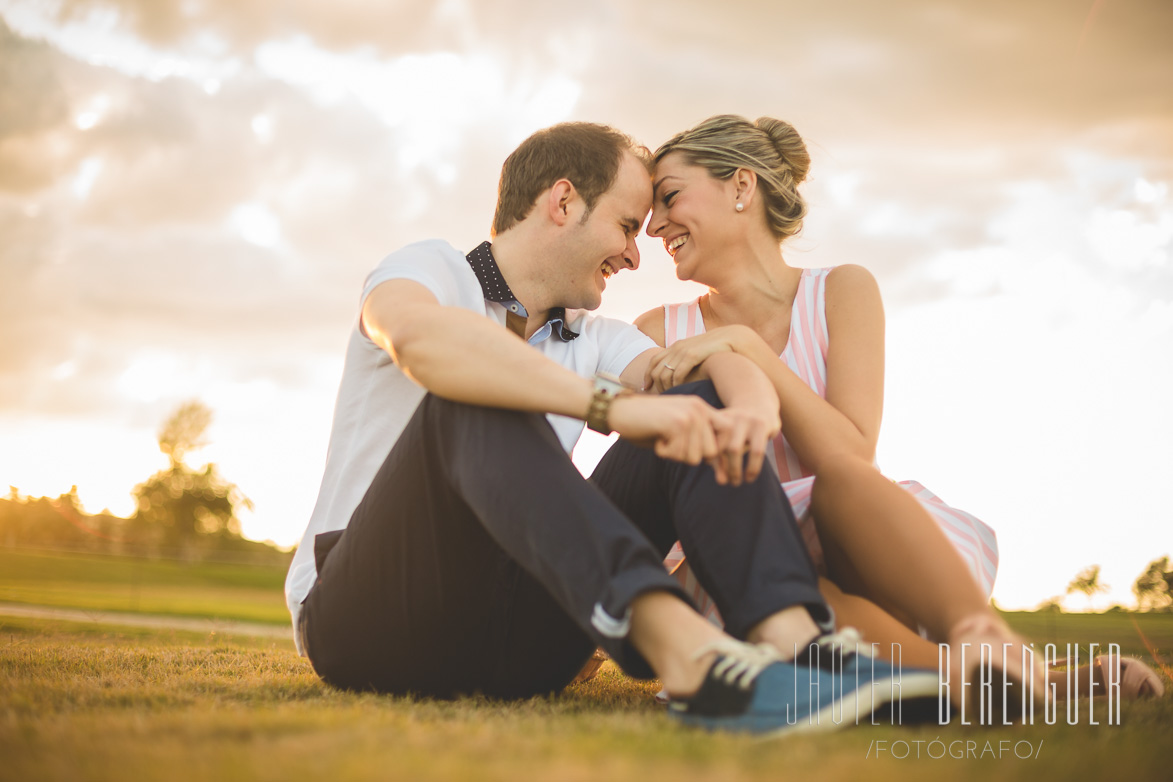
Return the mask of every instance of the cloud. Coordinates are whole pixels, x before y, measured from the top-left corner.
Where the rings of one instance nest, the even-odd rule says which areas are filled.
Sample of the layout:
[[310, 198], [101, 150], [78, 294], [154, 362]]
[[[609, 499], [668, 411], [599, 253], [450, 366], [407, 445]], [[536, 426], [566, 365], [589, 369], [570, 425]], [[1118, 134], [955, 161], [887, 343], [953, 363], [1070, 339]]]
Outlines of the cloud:
[[65, 96], [54, 70], [55, 53], [47, 44], [26, 40], [12, 32], [0, 18], [0, 81], [5, 87], [0, 93], [0, 138], [36, 133], [57, 126], [65, 119]]
[[14, 34], [0, 17], [0, 144], [0, 188], [28, 192], [51, 182], [58, 169], [48, 147], [67, 120], [67, 99], [57, 74], [58, 54], [45, 44], [26, 40]]
[[95, 15], [114, 14], [118, 25], [154, 46], [176, 50], [208, 36], [216, 37], [229, 51], [250, 52], [261, 43], [307, 33], [320, 48], [343, 52], [369, 47], [383, 54], [437, 50], [462, 50], [475, 43], [513, 48], [518, 44], [545, 46], [552, 55], [578, 30], [619, 23], [616, 8], [608, 4], [542, 5], [519, 0], [507, 0], [488, 6], [468, 0], [445, 0], [437, 3], [341, 1], [328, 4], [305, 0], [277, 3], [267, 0], [67, 0], [58, 4], [55, 16], [58, 24], [88, 20]]
[[[177, 76], [156, 79], [66, 56], [51, 47], [9, 34], [15, 45], [4, 47], [5, 72], [41, 74], [29, 83], [55, 85], [56, 93], [14, 94], [16, 104], [45, 105], [44, 120], [8, 128], [24, 168], [5, 167], [0, 176], [0, 223], [8, 240], [0, 248], [5, 283], [0, 292], [0, 336], [14, 346], [0, 358], [0, 407], [40, 414], [84, 415], [138, 409], [152, 385], [135, 395], [126, 384], [144, 378], [152, 365], [180, 398], [190, 395], [176, 385], [271, 381], [304, 385], [307, 361], [340, 353], [362, 278], [379, 259], [397, 245], [435, 234], [469, 246], [486, 235], [499, 163], [528, 123], [556, 121], [573, 102], [549, 105], [545, 93], [567, 77], [555, 76], [477, 96], [478, 85], [458, 83], [475, 60], [446, 59], [456, 68], [421, 93], [406, 82], [420, 77], [411, 61], [363, 57], [372, 78], [390, 76], [391, 97], [425, 102], [414, 115], [388, 120], [375, 100], [347, 88], [325, 99], [281, 65], [246, 70], [210, 91], [199, 81]], [[480, 101], [449, 117], [433, 117], [423, 108], [453, 87]], [[330, 55], [303, 44], [293, 50], [342, 67], [333, 82], [343, 84], [354, 57]], [[49, 171], [38, 180], [14, 175], [22, 171]], [[169, 394], [150, 392], [163, 405]]]
[[[224, 414], [224, 462], [233, 477], [270, 458], [282, 464], [280, 483], [246, 486], [270, 508], [294, 485], [314, 487], [340, 359], [363, 277], [386, 251], [431, 235], [468, 247], [486, 237], [501, 162], [520, 139], [539, 126], [566, 118], [610, 122], [652, 145], [714, 113], [779, 116], [796, 124], [813, 153], [807, 228], [785, 251], [800, 266], [862, 262], [882, 284], [894, 335], [935, 334], [910, 363], [936, 353], [968, 353], [965, 361], [933, 356], [922, 411], [948, 386], [951, 396], [934, 408], [935, 426], [971, 424], [953, 443], [1004, 431], [960, 390], [1003, 399], [988, 338], [965, 332], [1004, 316], [991, 335], [1030, 331], [1012, 357], [1017, 373], [1037, 372], [1034, 351], [1060, 363], [1079, 354], [1046, 345], [1086, 343], [1091, 310], [1144, 333], [1136, 342], [1154, 356], [1168, 353], [1172, 317], [1173, 96], [1167, 88], [1173, 7], [1160, 0], [1107, 1], [1085, 31], [1088, 7], [1062, 2], [965, 4], [835, 2], [798, 6], [760, 1], [644, 0], [570, 4], [444, 0], [437, 3], [238, 0], [8, 0], [0, 24], [0, 175], [0, 413], [9, 420], [98, 420], [150, 432], [176, 402], [200, 394]], [[687, 300], [697, 290], [677, 280], [659, 242], [644, 240], [642, 268], [610, 282], [605, 311], [630, 317], [664, 300]], [[311, 418], [318, 425], [311, 457], [298, 450], [298, 434]], [[1053, 386], [1021, 381], [1039, 408]], [[953, 470], [943, 487], [964, 497], [966, 475]], [[251, 443], [281, 443], [278, 457]], [[1155, 373], [1145, 381], [1157, 389], [1169, 379]], [[297, 432], [280, 428], [300, 410]], [[1136, 405], [1159, 405], [1148, 390]]]
[[[334, 349], [316, 335], [349, 322], [357, 283], [380, 256], [397, 245], [433, 234], [471, 245], [485, 235], [499, 162], [529, 129], [569, 115], [614, 122], [654, 143], [708, 113], [728, 110], [793, 116], [814, 152], [807, 231], [787, 251], [798, 264], [864, 262], [880, 275], [891, 303], [901, 305], [959, 292], [995, 294], [1001, 282], [965, 267], [987, 247], [1028, 247], [1032, 219], [1043, 236], [1068, 236], [1081, 263], [1111, 262], [1122, 240], [1137, 248], [1118, 271], [1161, 288], [1168, 229], [1154, 204], [1104, 203], [1105, 184], [1078, 178], [1137, 148], [1132, 168], [1110, 183], [1118, 192], [1173, 180], [1156, 138], [1169, 127], [1143, 117], [1162, 104], [1146, 91], [1156, 40], [1145, 25], [1167, 13], [1155, 6], [1104, 11], [1081, 51], [1056, 59], [1083, 22], [1065, 6], [927, 10], [919, 6], [784, 9], [771, 4], [647, 4], [637, 21], [623, 5], [603, 3], [577, 9], [570, 25], [548, 10], [524, 14], [451, 2], [432, 7], [292, 5], [280, 16], [263, 3], [78, 2], [60, 5], [56, 27], [40, 27], [26, 5], [15, 17], [28, 29], [42, 29], [62, 50], [6, 31], [1, 66], [19, 88], [4, 94], [13, 107], [0, 140], [0, 220], [14, 240], [0, 250], [7, 278], [0, 332], [26, 337], [3, 365], [13, 378], [36, 367], [84, 366], [68, 321], [80, 317], [94, 333], [123, 324], [153, 324], [139, 346], [181, 337], [189, 349], [213, 351], [224, 339], [258, 348], [279, 333]], [[1079, 69], [1075, 56], [1106, 61], [1118, 82], [1139, 85], [1095, 106], [1096, 125], [1078, 126], [1063, 101], [1039, 100], [1041, 85]], [[653, 242], [642, 277], [614, 287], [624, 313], [641, 309], [660, 291], [680, 291]], [[99, 66], [92, 44], [104, 35], [128, 44], [107, 49]], [[1069, 131], [1063, 146], [1039, 137], [1057, 123]], [[1066, 148], [1103, 150], [1080, 162]], [[498, 59], [506, 43], [529, 40]]]

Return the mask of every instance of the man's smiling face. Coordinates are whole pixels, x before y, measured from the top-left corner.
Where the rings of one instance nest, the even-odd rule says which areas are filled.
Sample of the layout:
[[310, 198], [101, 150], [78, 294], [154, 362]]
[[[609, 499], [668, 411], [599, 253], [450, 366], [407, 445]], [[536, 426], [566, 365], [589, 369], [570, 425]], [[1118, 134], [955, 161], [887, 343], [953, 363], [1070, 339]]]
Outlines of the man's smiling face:
[[614, 183], [597, 201], [593, 210], [575, 226], [572, 236], [568, 237], [567, 257], [563, 259], [568, 274], [563, 304], [571, 308], [596, 309], [601, 303], [601, 298], [607, 279], [621, 270], [638, 268], [640, 255], [635, 240], [650, 209], [652, 200], [650, 176], [644, 164], [633, 154], [625, 153]]

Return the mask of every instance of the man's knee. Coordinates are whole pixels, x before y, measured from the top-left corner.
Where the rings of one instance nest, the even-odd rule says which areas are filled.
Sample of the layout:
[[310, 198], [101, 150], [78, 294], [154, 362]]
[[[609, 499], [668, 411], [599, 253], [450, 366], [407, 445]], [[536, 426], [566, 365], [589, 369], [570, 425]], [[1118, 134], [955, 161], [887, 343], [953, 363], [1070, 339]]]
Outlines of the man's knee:
[[553, 428], [543, 414], [475, 405], [442, 398], [429, 393], [423, 399], [405, 435], [410, 442], [432, 443], [448, 466], [477, 464], [481, 470], [485, 467], [485, 460], [494, 458], [493, 454], [526, 455], [552, 459], [556, 453], [568, 458]]
[[694, 395], [699, 397], [713, 406], [719, 408], [724, 406], [718, 395], [714, 385], [711, 380], [701, 380], [687, 383], [677, 386], [665, 392], [665, 394], [679, 394]]
[[421, 402], [416, 414], [423, 417], [430, 427], [453, 430], [465, 435], [480, 427], [495, 433], [506, 432], [512, 430], [549, 428], [543, 416], [539, 414], [501, 408], [474, 405], [444, 398], [428, 393]]
[[470, 404], [441, 397], [430, 392], [425, 394], [420, 404], [418, 411], [436, 423], [444, 423], [455, 422], [467, 417], [506, 418], [513, 416], [525, 416], [518, 411]]

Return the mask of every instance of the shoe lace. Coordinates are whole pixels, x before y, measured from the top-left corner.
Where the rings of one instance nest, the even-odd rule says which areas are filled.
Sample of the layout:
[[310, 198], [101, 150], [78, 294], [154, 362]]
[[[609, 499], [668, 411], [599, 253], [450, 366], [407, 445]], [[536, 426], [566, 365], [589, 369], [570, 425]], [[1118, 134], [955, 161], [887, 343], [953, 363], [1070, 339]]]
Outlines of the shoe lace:
[[845, 627], [837, 632], [819, 637], [815, 642], [822, 648], [846, 657], [857, 653], [859, 647], [863, 642], [863, 638], [860, 632], [852, 627]]
[[698, 660], [712, 651], [718, 655], [711, 673], [729, 684], [747, 691], [761, 672], [771, 664], [782, 660], [777, 650], [769, 644], [748, 644], [729, 638], [723, 638], [701, 646], [693, 655], [693, 660]]
[[860, 632], [854, 628], [845, 627], [836, 632], [823, 635], [816, 638], [795, 658], [800, 664], [811, 665], [827, 671], [838, 668], [858, 654], [864, 642]]

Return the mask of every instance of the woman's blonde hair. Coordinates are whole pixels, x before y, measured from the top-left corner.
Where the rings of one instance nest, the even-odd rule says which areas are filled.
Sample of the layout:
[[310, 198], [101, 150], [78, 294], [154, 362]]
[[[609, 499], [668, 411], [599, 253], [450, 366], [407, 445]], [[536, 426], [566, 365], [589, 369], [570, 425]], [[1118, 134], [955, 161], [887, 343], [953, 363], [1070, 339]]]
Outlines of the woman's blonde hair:
[[752, 170], [757, 176], [760, 190], [764, 193], [767, 219], [771, 230], [780, 242], [799, 233], [806, 210], [806, 205], [797, 188], [806, 178], [810, 165], [810, 159], [805, 144], [791, 124], [765, 116], [753, 122], [737, 115], [719, 115], [710, 118], [670, 139], [655, 152], [654, 159], [657, 163], [671, 152], [682, 152], [690, 164], [704, 167], [716, 179], [727, 180], [739, 169]]

